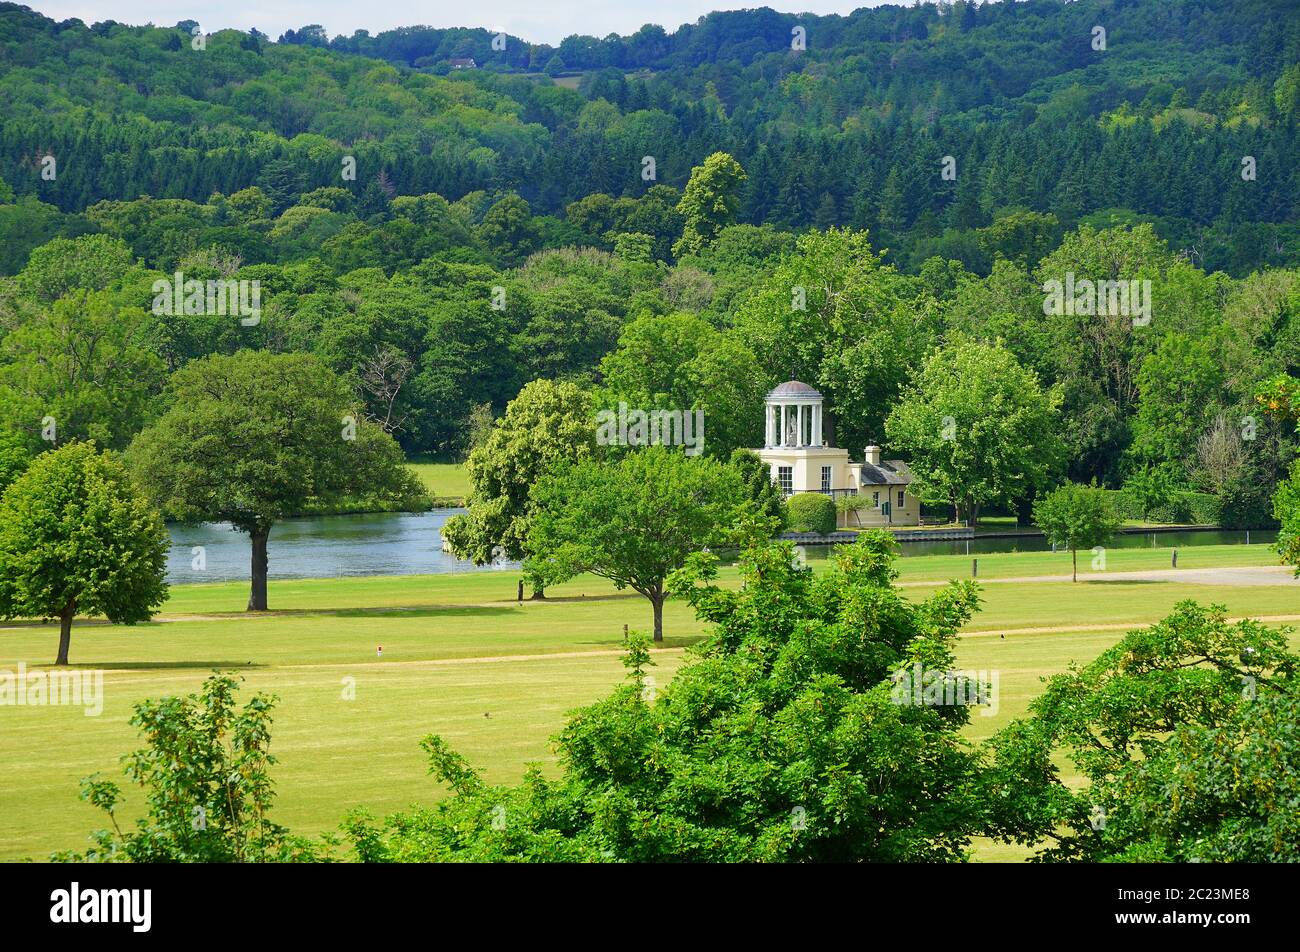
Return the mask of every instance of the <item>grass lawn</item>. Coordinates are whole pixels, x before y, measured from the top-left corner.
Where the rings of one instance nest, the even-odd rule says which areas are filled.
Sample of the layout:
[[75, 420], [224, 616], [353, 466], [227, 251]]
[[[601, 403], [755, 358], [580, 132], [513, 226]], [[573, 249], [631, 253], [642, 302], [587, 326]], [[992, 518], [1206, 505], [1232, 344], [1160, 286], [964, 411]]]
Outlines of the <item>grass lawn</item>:
[[468, 495], [470, 489], [467, 472], [463, 463], [455, 463], [410, 462], [407, 465], [421, 481], [428, 493], [435, 497], [463, 499]]
[[[236, 669], [247, 679], [246, 691], [271, 691], [281, 698], [275, 720], [279, 821], [308, 833], [334, 829], [346, 811], [361, 804], [380, 815], [442, 795], [428, 775], [418, 740], [428, 732], [442, 733], [493, 781], [517, 781], [526, 763], [555, 764], [547, 741], [563, 724], [565, 712], [602, 696], [625, 675], [618, 656], [624, 623], [644, 631], [651, 622], [648, 602], [589, 577], [551, 589], [547, 601], [515, 603], [516, 573], [485, 572], [454, 575], [271, 581], [269, 614], [246, 615], [246, 583], [176, 586], [158, 622], [132, 627], [80, 623], [74, 628], [71, 656], [75, 666], [104, 670], [105, 709], [98, 718], [71, 707], [0, 707], [0, 860], [44, 856], [53, 849], [79, 847], [100, 818], [77, 798], [78, 780], [97, 771], [122, 783], [119, 758], [139, 743], [127, 720], [138, 699], [194, 691], [211, 668]], [[994, 582], [983, 587], [984, 610], [972, 621], [958, 648], [961, 667], [999, 671], [1000, 699], [996, 717], [975, 716], [968, 733], [980, 740], [1025, 710], [1043, 676], [1089, 660], [1121, 636], [1124, 628], [1158, 620], [1181, 598], [1223, 602], [1233, 615], [1300, 616], [1300, 588], [1287, 584], [1246, 586], [1132, 582], [1087, 572], [1082, 582]], [[49, 663], [56, 648], [57, 628], [32, 624], [0, 629], [0, 670]], [[665, 609], [666, 650], [656, 654], [656, 678], [665, 684], [682, 661], [681, 647], [698, 639], [704, 630], [687, 605], [671, 601]], [[1025, 553], [981, 556], [981, 577], [1053, 575], [1068, 571], [1068, 554]], [[908, 597], [923, 598], [948, 574], [969, 574], [965, 557], [907, 557], [899, 562]], [[1267, 546], [1191, 547], [1180, 553], [1180, 567], [1275, 565]], [[1164, 568], [1168, 553], [1141, 549], [1111, 552], [1111, 570]], [[1024, 854], [989, 843], [978, 850], [982, 859], [1017, 859]], [[355, 678], [356, 700], [342, 699], [347, 678]], [[127, 788], [128, 804], [139, 804], [138, 791]], [[728, 568], [722, 582], [734, 585], [737, 573]]]
[[[1028, 551], [966, 555], [931, 555], [900, 558], [898, 564], [902, 581], [929, 579], [971, 578], [972, 559], [977, 559], [979, 579], [1055, 575], [1070, 575], [1071, 557], [1069, 551]], [[1267, 566], [1279, 565], [1277, 555], [1269, 544], [1237, 545], [1184, 546], [1178, 549], [1178, 568], [1186, 569]], [[1171, 569], [1171, 549], [1163, 547], [1107, 548], [1105, 555], [1105, 572], [1091, 569], [1093, 558], [1091, 551], [1078, 553], [1079, 581], [1102, 579], [1109, 572], [1151, 571]]]

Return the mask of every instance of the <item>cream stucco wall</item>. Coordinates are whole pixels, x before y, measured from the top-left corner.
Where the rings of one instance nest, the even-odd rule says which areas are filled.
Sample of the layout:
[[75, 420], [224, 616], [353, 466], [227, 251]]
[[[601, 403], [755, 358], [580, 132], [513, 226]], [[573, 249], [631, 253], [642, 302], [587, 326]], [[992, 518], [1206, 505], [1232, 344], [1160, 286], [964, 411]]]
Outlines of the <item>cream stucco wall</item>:
[[[841, 528], [852, 528], [894, 525], [920, 525], [920, 502], [903, 486], [859, 486], [860, 464], [850, 463], [847, 450], [834, 447], [814, 447], [792, 448], [773, 447], [754, 451], [770, 468], [772, 482], [778, 482], [778, 467], [791, 466], [793, 492], [813, 492], [822, 490], [821, 468], [829, 465], [832, 469], [831, 490], [858, 489], [858, 495], [870, 499], [873, 493], [880, 492], [880, 500], [890, 499], [893, 511], [890, 518], [886, 518], [880, 506], [865, 508], [857, 512], [838, 513], [838, 523]], [[904, 506], [898, 507], [897, 501], [898, 491], [904, 491]]]

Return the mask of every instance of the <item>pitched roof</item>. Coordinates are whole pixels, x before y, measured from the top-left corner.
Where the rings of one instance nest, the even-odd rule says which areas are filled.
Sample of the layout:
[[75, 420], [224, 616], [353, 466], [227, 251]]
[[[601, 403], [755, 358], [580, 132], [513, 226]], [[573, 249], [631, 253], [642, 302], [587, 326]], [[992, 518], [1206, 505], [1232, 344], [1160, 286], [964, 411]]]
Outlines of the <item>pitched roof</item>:
[[913, 478], [909, 466], [902, 460], [888, 460], [876, 465], [864, 462], [860, 465], [859, 486], [888, 485], [909, 485]]

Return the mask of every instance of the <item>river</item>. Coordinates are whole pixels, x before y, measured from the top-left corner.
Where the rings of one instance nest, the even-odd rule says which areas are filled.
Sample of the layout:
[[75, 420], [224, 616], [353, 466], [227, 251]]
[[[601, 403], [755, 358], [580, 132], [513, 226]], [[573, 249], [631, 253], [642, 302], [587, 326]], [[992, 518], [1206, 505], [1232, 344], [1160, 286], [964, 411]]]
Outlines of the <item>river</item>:
[[[441, 550], [440, 529], [449, 517], [465, 510], [441, 509], [425, 513], [395, 513], [303, 518], [280, 521], [272, 530], [269, 545], [269, 574], [272, 579], [313, 578], [405, 574], [437, 574], [470, 571], [490, 571], [517, 568], [509, 562], [480, 567], [458, 560]], [[225, 524], [204, 524], [196, 526], [170, 526], [173, 545], [169, 555], [167, 578], [171, 584], [249, 579], [250, 553], [248, 537]], [[983, 538], [973, 540], [910, 542], [901, 546], [902, 555], [963, 554], [1046, 550], [1051, 548], [1041, 537]], [[1244, 531], [1191, 531], [1119, 535], [1110, 543], [1112, 547], [1162, 547], [1245, 543]], [[831, 552], [830, 546], [807, 546], [804, 553], [809, 561], [825, 560]], [[1251, 531], [1251, 543], [1273, 542], [1277, 532]]]
[[[449, 517], [465, 510], [441, 509], [425, 513], [395, 513], [297, 518], [280, 521], [272, 529], [268, 545], [269, 578], [274, 579], [315, 578], [407, 574], [437, 574], [470, 571], [490, 571], [518, 567], [513, 563], [479, 567], [442, 552], [440, 530]], [[172, 584], [249, 579], [251, 554], [248, 536], [224, 523], [206, 523], [195, 526], [169, 525], [173, 545], [168, 558], [167, 580]]]

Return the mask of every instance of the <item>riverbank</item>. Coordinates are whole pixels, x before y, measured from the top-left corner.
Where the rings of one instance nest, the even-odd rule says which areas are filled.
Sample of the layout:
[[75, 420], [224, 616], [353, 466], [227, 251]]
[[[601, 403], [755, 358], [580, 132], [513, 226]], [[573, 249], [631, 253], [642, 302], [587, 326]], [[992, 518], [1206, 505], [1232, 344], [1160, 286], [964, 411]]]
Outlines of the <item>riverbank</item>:
[[463, 463], [434, 462], [417, 457], [406, 464], [408, 469], [413, 472], [420, 481], [433, 502], [431, 508], [463, 507], [470, 492], [470, 486], [468, 473]]
[[[271, 531], [269, 543], [270, 579], [446, 574], [510, 571], [517, 567], [509, 561], [481, 567], [459, 560], [442, 549], [441, 528], [448, 518], [465, 510], [458, 508], [439, 508], [420, 513], [376, 513], [322, 516], [281, 520]], [[203, 524], [195, 526], [170, 525], [172, 541], [167, 570], [168, 583], [178, 585], [248, 579], [250, 552], [247, 536], [224, 524]], [[999, 553], [1052, 551], [1043, 536], [1009, 537], [921, 538], [905, 530], [898, 532], [904, 565], [916, 557], [964, 557], [969, 571], [969, 558]], [[1196, 549], [1212, 546], [1236, 547], [1247, 542], [1246, 532], [1196, 530], [1119, 534], [1106, 545], [1112, 557], [1122, 550], [1145, 549], [1161, 552], [1150, 567], [1170, 560], [1169, 548]], [[829, 559], [834, 545], [795, 540], [806, 561]], [[1272, 543], [1277, 533], [1250, 532], [1251, 545]], [[833, 542], [851, 543], [857, 534], [848, 533]]]
[[294, 514], [290, 518], [304, 518], [322, 516], [367, 515], [386, 513], [422, 513], [437, 509], [464, 507], [469, 491], [469, 480], [464, 464], [413, 461], [405, 464], [407, 469], [414, 477], [423, 491], [411, 493], [399, 499], [389, 499], [361, 496], [321, 505], [308, 505]]

